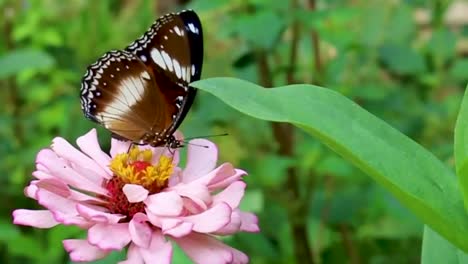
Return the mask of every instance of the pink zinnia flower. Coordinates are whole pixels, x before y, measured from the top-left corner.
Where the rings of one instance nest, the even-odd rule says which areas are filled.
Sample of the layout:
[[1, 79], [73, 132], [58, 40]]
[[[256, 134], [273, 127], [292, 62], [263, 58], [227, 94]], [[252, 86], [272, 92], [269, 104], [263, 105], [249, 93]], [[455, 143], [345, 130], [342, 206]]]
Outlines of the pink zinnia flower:
[[40, 151], [37, 156], [36, 169], [32, 174], [35, 178], [25, 190], [27, 196], [38, 201], [47, 210], [34, 210], [18, 209], [13, 212], [14, 223], [41, 228], [49, 228], [59, 224], [74, 225], [87, 230], [87, 240], [69, 239], [63, 241], [64, 246], [73, 261], [93, 261], [104, 257], [112, 251], [128, 248], [127, 260], [121, 263], [170, 263], [172, 256], [172, 242], [177, 243], [195, 263], [248, 263], [248, 257], [243, 253], [218, 241], [215, 236], [229, 235], [240, 231], [259, 232], [256, 215], [240, 211], [238, 207], [243, 196], [246, 185], [241, 179], [246, 173], [226, 163], [216, 167], [217, 149], [212, 142], [202, 139], [193, 140], [189, 143], [207, 146], [206, 148], [189, 145], [186, 169], [178, 168], [178, 150], [170, 154], [167, 148], [137, 147], [129, 148], [129, 143], [112, 140], [110, 156], [100, 149], [95, 129], [76, 140], [81, 152], [61, 137], [55, 138], [51, 147]]

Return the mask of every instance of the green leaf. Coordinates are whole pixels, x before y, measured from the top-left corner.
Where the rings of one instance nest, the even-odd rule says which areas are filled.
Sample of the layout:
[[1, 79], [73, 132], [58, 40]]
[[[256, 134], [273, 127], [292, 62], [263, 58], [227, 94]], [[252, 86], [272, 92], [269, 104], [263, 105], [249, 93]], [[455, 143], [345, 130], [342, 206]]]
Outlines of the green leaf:
[[450, 74], [452, 78], [454, 78], [459, 81], [467, 82], [468, 80], [468, 74], [467, 76], [468, 68], [468, 59], [464, 58], [462, 58], [456, 60], [450, 70]]
[[48, 54], [42, 51], [30, 50], [16, 50], [0, 57], [0, 80], [10, 76], [18, 73], [27, 69], [42, 69], [50, 67], [54, 65], [54, 59]]
[[376, 180], [427, 224], [457, 246], [468, 252], [468, 218], [463, 206], [463, 202], [457, 189], [455, 176], [446, 166], [431, 153], [383, 121], [368, 112], [355, 103], [334, 91], [311, 85], [294, 85], [272, 89], [267, 89], [251, 83], [233, 78], [213, 78], [195, 82], [191, 85], [214, 95], [241, 112], [259, 119], [291, 123], [301, 128], [312, 135]]
[[414, 50], [407, 46], [402, 45], [390, 44], [385, 44], [379, 51], [382, 60], [388, 67], [392, 71], [398, 74], [418, 74], [422, 73], [426, 71], [426, 67], [422, 56]]
[[461, 191], [464, 199], [465, 207], [468, 212], [468, 90], [466, 90], [463, 99], [460, 109], [456, 124], [454, 138], [454, 153], [456, 166], [456, 170], [458, 178]]
[[421, 262], [423, 264], [437, 264], [441, 263], [466, 264], [468, 263], [468, 255], [463, 252], [459, 250], [438, 234], [429, 228], [430, 227], [425, 226], [424, 231], [422, 251]]
[[264, 11], [253, 14], [236, 16], [232, 22], [233, 31], [252, 45], [257, 48], [269, 50], [275, 45], [277, 44], [279, 37], [285, 25], [285, 18], [279, 16], [272, 12]]

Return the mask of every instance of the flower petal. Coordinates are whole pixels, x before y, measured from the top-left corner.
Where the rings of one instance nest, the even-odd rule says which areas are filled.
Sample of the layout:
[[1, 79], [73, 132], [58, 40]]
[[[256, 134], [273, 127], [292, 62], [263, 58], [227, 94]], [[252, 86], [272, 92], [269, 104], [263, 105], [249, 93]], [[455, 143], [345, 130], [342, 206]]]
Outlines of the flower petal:
[[163, 225], [162, 230], [164, 235], [170, 235], [173, 237], [182, 237], [187, 235], [192, 232], [194, 224], [193, 223], [185, 222], [180, 221], [180, 223], [170, 228], [164, 228], [164, 225], [165, 221], [162, 221]]
[[259, 226], [258, 225], [258, 219], [256, 215], [252, 213], [244, 212], [240, 212], [241, 220], [241, 225], [240, 229], [241, 231], [250, 232], [259, 232], [260, 230]]
[[72, 239], [63, 240], [63, 244], [65, 249], [69, 254], [72, 261], [81, 262], [88, 262], [97, 260], [102, 258], [108, 255], [109, 251], [102, 250], [90, 244], [86, 240]]
[[53, 217], [50, 211], [46, 210], [36, 210], [18, 209], [13, 211], [12, 216], [13, 214], [13, 223], [19, 225], [31, 226], [39, 228], [50, 228], [55, 226], [59, 224]]
[[125, 218], [125, 216], [124, 215], [116, 214], [109, 213], [98, 210], [82, 204], [76, 204], [76, 209], [80, 216], [81, 216], [89, 221], [97, 223], [114, 224], [118, 223], [121, 219]]
[[103, 177], [109, 176], [107, 172], [92, 159], [74, 147], [66, 140], [60, 137], [56, 137], [56, 138], [52, 140], [52, 144], [51, 147], [57, 155], [77, 165], [77, 166], [99, 173], [97, 174], [92, 174], [89, 176], [94, 176], [98, 178], [89, 180], [101, 181]]
[[[203, 139], [195, 139], [190, 141], [188, 145], [187, 156], [187, 164], [185, 169], [183, 173], [183, 182], [186, 183], [190, 182], [211, 171], [215, 168], [218, 156], [218, 151], [216, 145], [210, 141]], [[207, 146], [207, 148], [201, 147], [196, 145]]]
[[70, 200], [45, 189], [38, 189], [36, 195], [38, 203], [44, 207], [50, 210], [53, 215], [55, 220], [61, 223], [63, 223], [69, 220], [78, 216], [78, 214], [75, 208], [76, 202]]
[[132, 241], [139, 247], [148, 248], [150, 245], [152, 233], [152, 229], [151, 228], [147, 223], [148, 219], [146, 215], [142, 213], [138, 213], [134, 215], [132, 219], [129, 223], [129, 230]]
[[169, 191], [167, 192], [162, 192], [148, 196], [144, 203], [146, 204], [148, 210], [152, 213], [161, 216], [177, 216], [181, 214], [183, 207], [183, 201], [181, 197], [177, 193], [173, 191]]
[[127, 252], [127, 259], [124, 261], [119, 262], [119, 264], [145, 264], [144, 260], [139, 251], [139, 247], [132, 243], [132, 245], [131, 243]]
[[165, 240], [164, 236], [162, 235], [160, 231], [154, 231], [151, 240], [150, 247], [146, 249], [144, 248], [139, 248], [140, 253], [146, 263], [157, 264], [170, 264], [172, 257], [172, 246], [170, 242]]
[[131, 141], [127, 141], [121, 140], [114, 138], [111, 139], [111, 143], [110, 154], [113, 159], [117, 154], [124, 153], [125, 153], [129, 150], [131, 143], [132, 145]]
[[91, 129], [88, 133], [78, 138], [76, 141], [77, 144], [83, 152], [93, 159], [100, 167], [106, 171], [110, 178], [112, 177], [112, 173], [108, 166], [110, 162], [111, 158], [101, 149], [98, 141], [96, 129]]
[[173, 238], [177, 243], [185, 252], [195, 263], [225, 264], [227, 263], [234, 264], [243, 264], [248, 263], [248, 257], [243, 253], [222, 243], [211, 236], [197, 233], [193, 233], [189, 235], [181, 238]]
[[48, 179], [53, 178], [51, 179], [55, 178], [55, 177], [49, 174], [50, 173], [37, 169], [39, 170], [34, 171], [32, 174], [34, 177], [40, 180], [43, 179]]
[[197, 206], [203, 209], [204, 210], [206, 210], [208, 206], [212, 202], [212, 198], [210, 193], [207, 187], [203, 185], [195, 183], [191, 183], [185, 184], [181, 183], [167, 189], [175, 191], [179, 196], [186, 197], [190, 199], [197, 204]]
[[78, 189], [93, 192], [99, 194], [106, 195], [107, 191], [101, 186], [92, 181], [78, 173], [67, 163], [55, 153], [49, 149], [45, 149], [38, 153], [37, 162], [43, 165], [49, 170], [52, 175], [70, 185]]
[[130, 234], [129, 232], [128, 223], [108, 224], [103, 224], [99, 223], [91, 227], [88, 231], [88, 242], [92, 245], [96, 246], [102, 250], [120, 250], [126, 246], [131, 240]]
[[231, 184], [226, 188], [222, 191], [214, 196], [213, 199], [213, 204], [216, 204], [221, 202], [225, 202], [232, 208], [236, 208], [238, 207], [243, 196], [245, 191], [246, 185], [244, 182], [240, 181], [236, 181]]
[[220, 235], [230, 235], [235, 233], [239, 231], [241, 226], [241, 218], [240, 211], [238, 210], [233, 210], [231, 214], [230, 222], [226, 225], [224, 226], [220, 229], [213, 233], [213, 234]]
[[144, 188], [143, 186], [135, 184], [125, 184], [122, 190], [130, 203], [135, 203], [144, 201], [148, 196], [149, 191]]
[[38, 187], [36, 185], [38, 181], [31, 181], [29, 185], [24, 189], [24, 195], [28, 197], [37, 200], [37, 195]]
[[229, 163], [224, 163], [209, 173], [195, 180], [193, 183], [197, 183], [203, 185], [208, 186], [210, 191], [219, 189], [224, 188], [233, 182], [240, 180], [242, 176], [246, 175], [246, 172], [242, 171], [243, 170], [236, 169]]
[[215, 232], [230, 222], [231, 212], [231, 208], [225, 203], [220, 203], [209, 209], [200, 214], [183, 217], [181, 217], [184, 221], [189, 222], [194, 224], [193, 230], [197, 232], [204, 233]]

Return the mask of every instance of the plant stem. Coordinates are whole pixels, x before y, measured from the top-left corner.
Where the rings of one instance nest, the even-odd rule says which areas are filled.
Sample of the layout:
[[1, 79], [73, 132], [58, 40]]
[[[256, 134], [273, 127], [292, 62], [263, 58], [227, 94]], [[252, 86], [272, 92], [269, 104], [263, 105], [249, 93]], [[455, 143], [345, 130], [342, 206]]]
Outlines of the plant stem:
[[[314, 29], [311, 33], [311, 38], [314, 57], [314, 68], [316, 76], [320, 76], [321, 76], [322, 72], [322, 67], [320, 51], [320, 43], [319, 36], [318, 32]], [[316, 0], [309, 0], [309, 10], [314, 11], [316, 10]], [[317, 82], [317, 77], [315, 79]], [[322, 79], [320, 77], [318, 79]]]

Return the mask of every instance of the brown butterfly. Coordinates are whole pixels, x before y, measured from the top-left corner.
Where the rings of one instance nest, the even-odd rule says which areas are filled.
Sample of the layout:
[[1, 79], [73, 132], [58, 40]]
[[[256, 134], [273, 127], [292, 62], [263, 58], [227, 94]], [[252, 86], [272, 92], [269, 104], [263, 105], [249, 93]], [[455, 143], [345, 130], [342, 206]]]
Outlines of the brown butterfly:
[[190, 9], [180, 12], [163, 16], [156, 20], [146, 33], [123, 50], [109, 51], [97, 61], [89, 66], [81, 84], [81, 106], [85, 116], [91, 120], [100, 124], [113, 133], [117, 138], [129, 140], [137, 144], [148, 144], [152, 146], [168, 146], [174, 148], [181, 146], [181, 142], [176, 139], [173, 134], [185, 117], [193, 102], [196, 94], [196, 89], [189, 86], [190, 83], [200, 79], [203, 60], [203, 39], [201, 23], [196, 13]]

